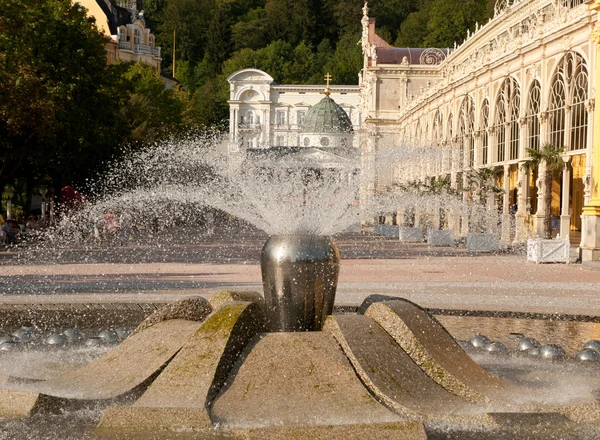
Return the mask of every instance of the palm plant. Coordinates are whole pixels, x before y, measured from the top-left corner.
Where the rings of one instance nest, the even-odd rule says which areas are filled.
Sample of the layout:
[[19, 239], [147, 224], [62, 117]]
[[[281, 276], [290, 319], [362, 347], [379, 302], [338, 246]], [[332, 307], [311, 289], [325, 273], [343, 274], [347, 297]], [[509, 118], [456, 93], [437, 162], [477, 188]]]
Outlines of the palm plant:
[[560, 147], [556, 145], [548, 143], [543, 145], [539, 149], [527, 148], [527, 152], [531, 158], [525, 163], [530, 167], [535, 166], [539, 166], [539, 172], [542, 178], [542, 184], [545, 191], [543, 202], [544, 210], [544, 219], [542, 237], [547, 239], [551, 238], [552, 226], [551, 208], [552, 200], [552, 184], [554, 177], [560, 174], [564, 168], [564, 162], [562, 156], [565, 147]]

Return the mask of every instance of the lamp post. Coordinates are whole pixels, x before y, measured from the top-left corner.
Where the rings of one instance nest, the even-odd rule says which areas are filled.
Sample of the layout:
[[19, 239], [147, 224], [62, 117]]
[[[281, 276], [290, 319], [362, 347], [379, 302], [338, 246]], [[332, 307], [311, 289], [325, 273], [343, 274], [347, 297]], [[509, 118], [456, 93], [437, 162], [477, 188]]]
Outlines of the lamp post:
[[41, 186], [43, 187], [40, 187], [39, 192], [41, 196], [41, 212], [42, 224], [45, 219], [46, 215], [46, 195], [48, 192], [47, 188], [45, 186]]
[[14, 187], [11, 185], [7, 185], [5, 188], [7, 199], [7, 220], [11, 219], [11, 206], [12, 202], [11, 199], [14, 192]]

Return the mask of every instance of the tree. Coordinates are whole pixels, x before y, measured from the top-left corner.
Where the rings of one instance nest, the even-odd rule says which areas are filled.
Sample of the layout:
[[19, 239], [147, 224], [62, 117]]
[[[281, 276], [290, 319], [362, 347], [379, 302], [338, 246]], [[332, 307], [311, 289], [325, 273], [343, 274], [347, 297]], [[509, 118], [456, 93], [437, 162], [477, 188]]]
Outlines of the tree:
[[552, 218], [551, 214], [552, 194], [552, 183], [555, 177], [559, 175], [563, 170], [565, 165], [562, 156], [565, 147], [560, 147], [553, 144], [544, 144], [539, 149], [527, 148], [527, 152], [531, 158], [527, 163], [528, 166], [540, 167], [538, 169], [542, 179], [542, 184], [545, 192], [543, 201], [544, 211], [544, 227], [542, 233], [542, 238], [550, 239], [552, 230]]
[[85, 9], [69, 0], [5, 0], [0, 11], [0, 143], [3, 153], [0, 157], [0, 183], [18, 176], [26, 165], [28, 174], [42, 172], [70, 179], [81, 176], [95, 165], [94, 158], [112, 155], [119, 133], [119, 123], [112, 118], [114, 107], [118, 107], [119, 94], [112, 91], [113, 76], [106, 64], [105, 46], [108, 39], [98, 32], [93, 19], [87, 17]]
[[232, 25], [232, 41], [234, 50], [239, 50], [245, 48], [249, 48], [255, 50], [266, 46], [268, 42], [265, 31], [265, 23], [266, 11], [262, 8], [257, 8], [250, 11], [242, 17], [237, 22]]
[[214, 75], [222, 72], [222, 63], [230, 57], [232, 50], [232, 44], [231, 21], [226, 11], [222, 8], [218, 8], [214, 14], [209, 25], [207, 33], [205, 49], [206, 53], [205, 58], [209, 67], [209, 72]]
[[166, 89], [164, 83], [154, 68], [146, 63], [139, 62], [126, 64], [122, 78], [125, 83], [124, 87], [129, 89], [129, 100], [121, 109], [122, 118], [128, 124], [128, 141], [149, 143], [166, 137], [178, 131], [184, 122], [182, 117], [185, 106], [183, 95], [178, 93], [176, 89]]
[[359, 34], [347, 34], [342, 37], [338, 43], [333, 57], [326, 63], [325, 70], [332, 73], [336, 84], [357, 84], [358, 80], [358, 73], [361, 69], [363, 60], [360, 46], [355, 43], [360, 39]]
[[177, 57], [192, 62], [194, 65], [204, 59], [206, 35], [212, 17], [210, 11], [215, 10], [215, 0], [169, 0], [162, 14], [157, 32], [157, 39], [162, 46], [163, 68], [171, 67], [173, 40], [173, 33], [176, 32], [176, 47]]
[[455, 42], [460, 43], [466, 36], [467, 29], [474, 31], [476, 21], [482, 23], [485, 19], [487, 0], [433, 0], [429, 10], [429, 18], [427, 24], [427, 34], [424, 40], [424, 47], [452, 47]]
[[428, 35], [427, 26], [429, 19], [429, 8], [425, 7], [417, 11], [412, 13], [405, 19], [401, 25], [395, 44], [396, 47], [419, 47], [424, 46], [424, 42]]

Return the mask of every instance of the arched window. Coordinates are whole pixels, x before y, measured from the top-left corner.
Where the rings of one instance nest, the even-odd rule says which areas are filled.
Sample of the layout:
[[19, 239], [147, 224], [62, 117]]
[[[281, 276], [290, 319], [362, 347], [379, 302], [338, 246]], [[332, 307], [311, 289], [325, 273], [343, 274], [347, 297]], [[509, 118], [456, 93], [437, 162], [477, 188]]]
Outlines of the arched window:
[[480, 161], [481, 165], [488, 165], [489, 155], [488, 149], [489, 141], [489, 136], [487, 131], [489, 122], [489, 114], [490, 110], [489, 106], [489, 102], [486, 98], [482, 105], [480, 126], [479, 127], [482, 139]]
[[502, 84], [496, 103], [496, 112], [494, 125], [497, 136], [497, 162], [501, 162], [506, 160], [506, 145], [510, 146], [509, 153], [509, 160], [513, 160], [518, 158], [520, 132], [518, 123], [520, 102], [520, 92], [518, 84], [514, 78], [506, 78]]
[[136, 28], [134, 30], [134, 43], [135, 45], [142, 44], [141, 32], [140, 29]]
[[530, 89], [527, 104], [526, 118], [527, 126], [527, 148], [538, 150], [540, 145], [540, 123], [539, 116], [540, 110], [541, 90], [540, 83], [535, 79]]
[[549, 109], [550, 137], [550, 143], [558, 147], [563, 147], [565, 144], [565, 138], [564, 134], [565, 130], [565, 113], [566, 95], [564, 77], [560, 71], [554, 75], [552, 83]]
[[568, 87], [571, 89], [571, 122], [569, 144], [569, 150], [579, 150], [586, 148], [588, 115], [586, 107], [586, 101], [588, 97], [588, 76], [587, 69], [581, 57], [579, 57], [579, 62], [575, 67], [572, 80]]
[[549, 119], [550, 143], [560, 147], [565, 147], [569, 150], [578, 150], [586, 147], [587, 127], [587, 110], [585, 104], [588, 96], [587, 92], [588, 86], [588, 71], [584, 60], [581, 55], [572, 52], [566, 54], [560, 61], [552, 78], [549, 105]]
[[499, 162], [504, 161], [505, 157], [506, 131], [505, 132], [506, 112], [506, 96], [501, 92], [496, 103], [496, 111], [495, 116], [494, 127], [496, 135], [497, 147], [497, 152], [496, 161]]
[[509, 144], [509, 160], [514, 160], [519, 159], [520, 129], [519, 123], [520, 103], [520, 91], [515, 81], [515, 87], [512, 91], [512, 95], [510, 101], [510, 110], [508, 122], [509, 122], [510, 139]]

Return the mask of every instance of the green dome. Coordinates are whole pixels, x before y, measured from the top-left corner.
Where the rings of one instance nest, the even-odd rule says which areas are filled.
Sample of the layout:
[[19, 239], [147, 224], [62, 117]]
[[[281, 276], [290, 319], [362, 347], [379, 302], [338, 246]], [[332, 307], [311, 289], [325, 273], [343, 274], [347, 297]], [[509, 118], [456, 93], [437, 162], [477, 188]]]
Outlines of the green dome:
[[347, 133], [353, 131], [352, 123], [346, 112], [332, 99], [326, 95], [319, 103], [314, 106], [307, 112], [301, 132], [306, 133], [324, 134], [327, 133]]

